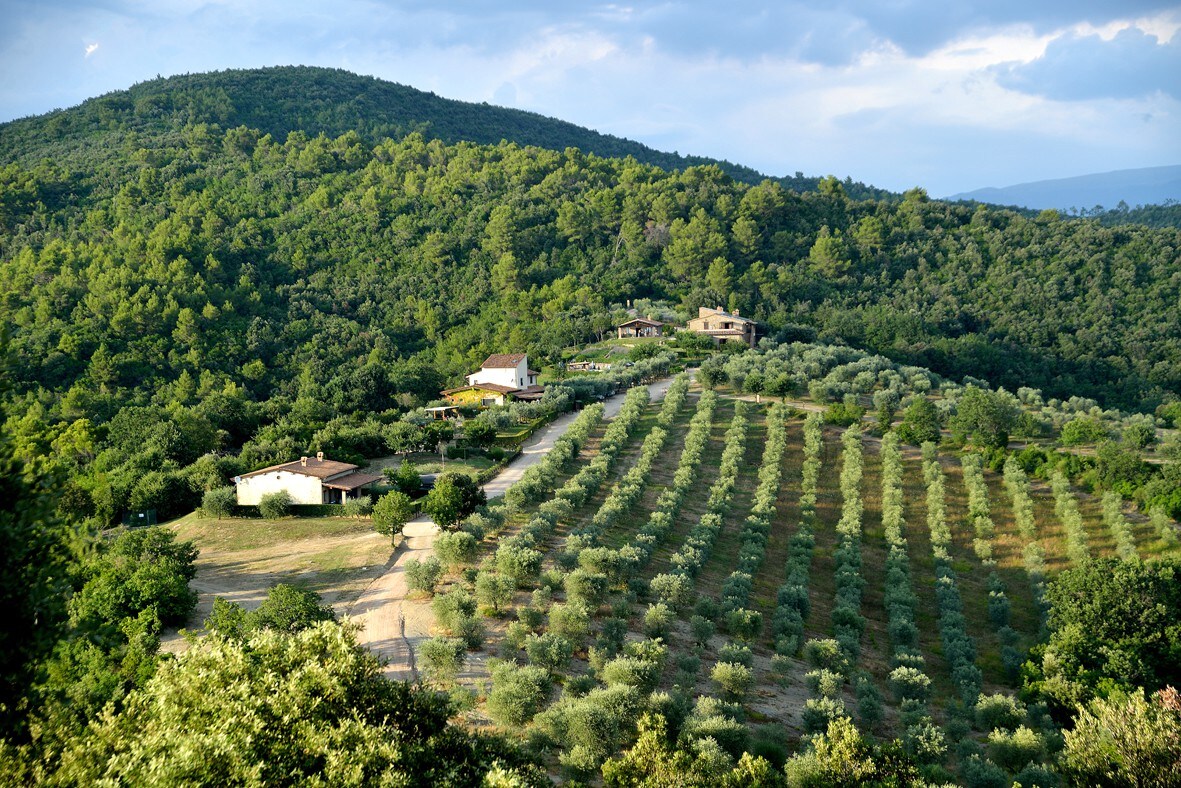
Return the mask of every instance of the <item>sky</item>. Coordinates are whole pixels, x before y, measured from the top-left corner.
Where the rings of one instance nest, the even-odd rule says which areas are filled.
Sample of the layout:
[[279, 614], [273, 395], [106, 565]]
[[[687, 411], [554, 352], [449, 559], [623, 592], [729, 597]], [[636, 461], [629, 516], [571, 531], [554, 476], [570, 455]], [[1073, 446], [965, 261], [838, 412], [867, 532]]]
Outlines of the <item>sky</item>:
[[666, 150], [730, 160], [772, 175], [838, 175], [896, 191], [920, 185], [937, 197], [978, 188], [1181, 162], [1181, 3], [1150, 0], [851, 0], [760, 2], [709, 0], [604, 3], [549, 0], [344, 0], [0, 0], [0, 121], [46, 112], [159, 76], [234, 68], [297, 64], [339, 67], [455, 98], [530, 110]]

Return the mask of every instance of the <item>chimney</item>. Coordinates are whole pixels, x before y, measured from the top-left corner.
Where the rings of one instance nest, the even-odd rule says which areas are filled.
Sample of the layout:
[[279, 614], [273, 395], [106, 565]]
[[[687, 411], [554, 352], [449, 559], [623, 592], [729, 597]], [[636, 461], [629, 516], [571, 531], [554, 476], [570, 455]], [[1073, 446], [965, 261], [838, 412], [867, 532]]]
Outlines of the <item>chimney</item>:
[[715, 308], [717, 312], [723, 312], [725, 311], [722, 306], [721, 307], [720, 305]]
[[324, 460], [324, 454], [322, 451], [318, 451], [316, 455], [316, 459], [321, 462]]
[[308, 458], [307, 456], [301, 456], [300, 462], [302, 467], [306, 467], [307, 466]]
[[740, 312], [737, 308], [733, 310], [733, 315], [737, 317], [740, 316]]

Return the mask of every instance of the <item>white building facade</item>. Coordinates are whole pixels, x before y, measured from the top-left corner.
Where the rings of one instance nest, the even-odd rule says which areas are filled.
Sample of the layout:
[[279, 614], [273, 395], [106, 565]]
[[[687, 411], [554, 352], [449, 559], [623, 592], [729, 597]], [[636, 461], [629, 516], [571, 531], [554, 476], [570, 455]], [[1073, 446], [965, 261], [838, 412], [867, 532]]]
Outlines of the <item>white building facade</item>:
[[538, 372], [529, 369], [527, 354], [492, 354], [483, 362], [481, 369], [466, 376], [469, 385], [484, 384], [492, 384], [513, 389], [525, 389], [536, 384]]
[[379, 476], [359, 472], [357, 465], [324, 459], [322, 452], [313, 457], [302, 457], [297, 461], [261, 469], [235, 478], [238, 505], [258, 505], [264, 495], [285, 491], [291, 496], [293, 503], [301, 505], [337, 504], [364, 496], [364, 488], [383, 479]]

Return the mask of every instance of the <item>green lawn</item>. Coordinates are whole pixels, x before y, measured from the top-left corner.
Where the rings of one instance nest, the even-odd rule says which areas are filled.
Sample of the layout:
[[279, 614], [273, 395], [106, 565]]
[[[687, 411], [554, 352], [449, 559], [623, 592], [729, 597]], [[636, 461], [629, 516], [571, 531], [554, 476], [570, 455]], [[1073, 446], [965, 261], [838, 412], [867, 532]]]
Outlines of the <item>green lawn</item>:
[[209, 550], [231, 552], [264, 548], [298, 540], [366, 533], [373, 529], [369, 520], [340, 517], [291, 517], [275, 520], [260, 518], [226, 518], [218, 519], [203, 517], [195, 512], [167, 524], [177, 533], [179, 539], [196, 541], [199, 547]]

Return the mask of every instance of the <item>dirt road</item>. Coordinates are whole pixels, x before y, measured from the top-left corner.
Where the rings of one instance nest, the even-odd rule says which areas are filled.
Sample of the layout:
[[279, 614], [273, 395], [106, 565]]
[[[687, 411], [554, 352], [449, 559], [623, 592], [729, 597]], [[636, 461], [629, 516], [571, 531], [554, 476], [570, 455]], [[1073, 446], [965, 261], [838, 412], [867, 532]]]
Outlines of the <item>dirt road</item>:
[[[403, 532], [405, 538], [382, 574], [373, 580], [346, 612], [357, 622], [364, 625], [358, 640], [388, 662], [385, 673], [388, 678], [402, 680], [418, 678], [415, 656], [422, 641], [430, 638], [433, 616], [429, 601], [408, 599], [405, 566], [412, 559], [422, 560], [432, 555], [438, 527], [424, 515], [408, 523]], [[514, 483], [520, 479], [526, 469], [540, 461], [578, 415], [571, 413], [560, 417], [534, 436], [514, 461], [483, 488], [490, 499], [500, 496]], [[609, 419], [619, 412], [625, 396], [621, 393], [606, 401], [604, 416]], [[670, 378], [648, 385], [652, 400], [661, 399], [671, 384]]]

